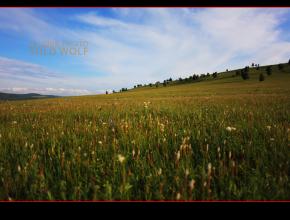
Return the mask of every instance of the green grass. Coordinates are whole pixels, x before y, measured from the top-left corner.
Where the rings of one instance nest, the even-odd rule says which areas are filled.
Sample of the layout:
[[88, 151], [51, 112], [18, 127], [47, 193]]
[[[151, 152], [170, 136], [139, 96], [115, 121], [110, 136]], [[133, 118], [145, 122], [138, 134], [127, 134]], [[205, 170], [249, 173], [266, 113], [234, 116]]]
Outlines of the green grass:
[[[285, 64], [284, 70], [280, 71], [274, 65], [272, 75], [267, 77], [264, 66], [258, 71], [250, 68], [250, 80], [242, 80], [240, 76], [232, 77], [234, 72], [220, 73], [218, 78], [194, 83], [155, 88], [145, 87], [114, 94], [24, 101], [12, 101], [0, 102], [0, 200], [183, 200], [286, 200], [290, 198], [289, 170], [290, 146], [290, 65]], [[265, 81], [259, 82], [258, 78], [262, 71], [265, 76]]]

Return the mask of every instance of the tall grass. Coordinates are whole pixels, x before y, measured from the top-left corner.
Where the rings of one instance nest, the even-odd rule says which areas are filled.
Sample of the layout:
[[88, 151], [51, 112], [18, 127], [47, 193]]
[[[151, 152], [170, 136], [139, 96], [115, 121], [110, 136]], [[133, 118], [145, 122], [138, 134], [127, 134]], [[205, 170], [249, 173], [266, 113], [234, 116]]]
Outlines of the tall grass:
[[[100, 96], [9, 102], [0, 102], [0, 199], [5, 200], [253, 200], [282, 200], [290, 198], [289, 170], [290, 146], [290, 97], [286, 86], [282, 88], [274, 84], [267, 91], [256, 79], [258, 87], [254, 88], [252, 82], [243, 82], [243, 90], [221, 94], [225, 89], [224, 84], [199, 87], [200, 94], [194, 92], [196, 87], [192, 86], [192, 93], [182, 92], [191, 90], [190, 85], [157, 90], [153, 94], [148, 91]], [[175, 88], [176, 96], [172, 96]]]

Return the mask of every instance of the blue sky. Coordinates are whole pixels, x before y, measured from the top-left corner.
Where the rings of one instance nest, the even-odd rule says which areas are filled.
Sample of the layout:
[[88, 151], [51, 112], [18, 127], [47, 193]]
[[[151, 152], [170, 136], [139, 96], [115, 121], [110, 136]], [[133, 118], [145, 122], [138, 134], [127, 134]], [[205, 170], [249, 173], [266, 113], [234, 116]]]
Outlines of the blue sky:
[[[196, 9], [192, 8], [178, 8], [174, 9], [166, 8], [81, 8], [0, 8], [0, 92], [23, 93], [34, 92], [43, 94], [66, 95], [81, 95], [103, 93], [107, 90], [118, 90], [123, 87], [132, 87], [136, 84], [160, 81], [170, 77], [174, 78], [185, 77], [190, 75], [239, 68], [254, 62], [263, 65], [284, 62], [288, 62], [290, 55], [290, 9], [284, 8], [211, 8]], [[29, 46], [33, 43], [39, 45], [52, 40], [59, 43], [84, 41], [88, 43], [88, 53], [84, 56], [61, 55], [60, 51], [53, 55], [40, 56], [31, 53]]]

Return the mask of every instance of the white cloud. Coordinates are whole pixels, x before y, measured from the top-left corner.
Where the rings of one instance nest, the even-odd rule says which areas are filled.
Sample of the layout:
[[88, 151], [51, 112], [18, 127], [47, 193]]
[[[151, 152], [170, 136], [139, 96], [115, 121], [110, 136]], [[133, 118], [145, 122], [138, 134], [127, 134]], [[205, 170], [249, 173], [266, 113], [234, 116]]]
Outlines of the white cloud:
[[[89, 56], [82, 61], [84, 66], [93, 72], [104, 73], [100, 75], [95, 75], [80, 77], [69, 77], [69, 70], [64, 81], [58, 72], [55, 78], [44, 70], [41, 70], [45, 88], [50, 88], [58, 80], [61, 88], [70, 87], [91, 90], [119, 89], [123, 87], [130, 87], [137, 83], [147, 83], [171, 77], [175, 78], [187, 76], [194, 73], [198, 74], [242, 67], [253, 62], [261, 65], [288, 61], [290, 54], [290, 42], [285, 40], [282, 36], [289, 35], [289, 31], [281, 28], [281, 24], [289, 13], [289, 9], [276, 9], [235, 8], [223, 9], [219, 8], [211, 9], [169, 9], [165, 8], [159, 9], [124, 9], [116, 8], [112, 10], [115, 18], [102, 16], [97, 13], [78, 14], [69, 19], [82, 23], [78, 28], [64, 27], [49, 23], [43, 16], [39, 16], [34, 10], [19, 10], [13, 14], [12, 18], [1, 10], [0, 17], [6, 21], [0, 23], [0, 29], [10, 28], [10, 31], [19, 31], [35, 39], [50, 35], [50, 39], [60, 38], [65, 39], [86, 39], [89, 43]], [[25, 78], [39, 78], [39, 75], [35, 75], [35, 66], [27, 66]], [[10, 66], [10, 71], [14, 73], [13, 78], [23, 76], [17, 67], [13, 70]], [[2, 77], [4, 74], [3, 69], [8, 68], [2, 65]]]
[[[198, 73], [218, 71], [222, 71], [228, 68], [241, 67], [252, 62], [266, 64], [286, 61], [290, 55], [289, 42], [281, 40], [281, 32], [279, 26], [285, 14], [289, 13], [289, 9], [208, 9], [204, 10], [174, 9], [126, 9], [123, 14], [122, 9], [114, 9], [120, 20], [102, 17], [96, 14], [88, 14], [76, 16], [81, 22], [97, 27], [108, 27], [94, 32], [81, 32], [82, 35], [92, 43], [90, 64], [113, 76], [117, 79], [126, 78], [128, 83], [134, 79], [144, 82], [157, 80], [172, 76], [174, 77], [185, 76], [191, 73]], [[135, 18], [143, 21], [138, 24], [134, 23]]]
[[[4, 92], [25, 93], [38, 93], [42, 94], [65, 95], [83, 95], [100, 93], [104, 93], [104, 90], [90, 91], [83, 88], [86, 82], [83, 82], [84, 85], [77, 83], [83, 80], [76, 77], [69, 77], [65, 74], [53, 72], [46, 68], [42, 66], [30, 63], [17, 60], [0, 57], [0, 91]], [[64, 88], [60, 87], [64, 85]]]
[[88, 95], [102, 93], [106, 92], [101, 90], [97, 93], [93, 93], [90, 91], [83, 89], [78, 89], [54, 88], [33, 88], [17, 87], [14, 87], [10, 88], [1, 88], [0, 91], [3, 92], [16, 94], [20, 94], [35, 93], [46, 95], [50, 94], [54, 95], [63, 96], [85, 95]]

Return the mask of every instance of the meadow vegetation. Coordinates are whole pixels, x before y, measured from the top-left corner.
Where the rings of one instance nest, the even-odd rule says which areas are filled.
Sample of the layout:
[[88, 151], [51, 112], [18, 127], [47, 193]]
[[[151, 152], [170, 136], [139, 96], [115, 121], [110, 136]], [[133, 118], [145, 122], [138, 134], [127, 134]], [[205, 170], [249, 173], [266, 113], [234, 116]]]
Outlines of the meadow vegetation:
[[[171, 82], [167, 86], [153, 87], [147, 86], [113, 94], [20, 101], [0, 101], [0, 200], [7, 200], [286, 200], [290, 198], [289, 172], [290, 174], [290, 64], [283, 64], [283, 68], [273, 64], [269, 75], [265, 67], [249, 68], [249, 78], [245, 80], [233, 70], [207, 77], [202, 81], [194, 83], [181, 83]], [[264, 81], [258, 80], [262, 72]]]

